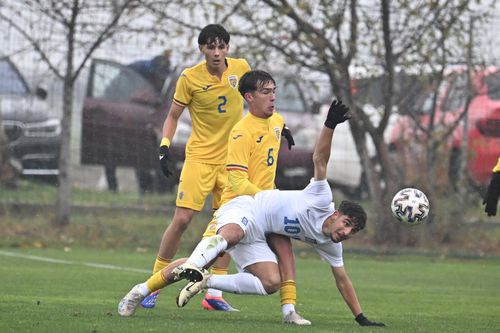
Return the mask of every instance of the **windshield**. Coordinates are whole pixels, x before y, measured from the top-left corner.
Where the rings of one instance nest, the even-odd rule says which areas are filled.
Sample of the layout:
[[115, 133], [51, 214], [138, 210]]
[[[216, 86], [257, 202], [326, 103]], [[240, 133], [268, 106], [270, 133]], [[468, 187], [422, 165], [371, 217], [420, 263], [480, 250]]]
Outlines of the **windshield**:
[[277, 87], [276, 92], [276, 100], [275, 104], [278, 112], [288, 112], [301, 113], [307, 111], [303, 101], [301, 97], [301, 92], [296, 82], [288, 79], [279, 77], [275, 77]]
[[132, 69], [122, 66], [117, 66], [112, 64], [97, 62], [94, 69], [91, 96], [97, 98], [118, 102], [128, 102], [132, 100], [142, 92], [147, 91], [155, 92], [155, 88], [139, 74]]
[[487, 87], [488, 95], [492, 100], [500, 100], [500, 72], [497, 72], [485, 77], [484, 81]]
[[0, 59], [0, 94], [4, 95], [13, 94], [17, 94], [21, 95], [28, 94], [28, 89], [23, 79], [13, 65], [6, 59]]

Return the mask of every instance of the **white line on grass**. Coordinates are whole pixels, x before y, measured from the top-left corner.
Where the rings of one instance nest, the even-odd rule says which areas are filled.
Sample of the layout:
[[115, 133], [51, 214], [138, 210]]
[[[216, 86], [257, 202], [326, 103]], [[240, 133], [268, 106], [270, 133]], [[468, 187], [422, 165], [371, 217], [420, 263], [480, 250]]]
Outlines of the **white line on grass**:
[[150, 270], [131, 268], [132, 267], [127, 267], [96, 263], [88, 262], [80, 262], [65, 260], [37, 256], [21, 254], [12, 252], [4, 251], [0, 250], [0, 255], [11, 257], [23, 258], [26, 259], [46, 262], [58, 264], [73, 265], [77, 265], [105, 269], [117, 270], [134, 272], [145, 273], [151, 273]]

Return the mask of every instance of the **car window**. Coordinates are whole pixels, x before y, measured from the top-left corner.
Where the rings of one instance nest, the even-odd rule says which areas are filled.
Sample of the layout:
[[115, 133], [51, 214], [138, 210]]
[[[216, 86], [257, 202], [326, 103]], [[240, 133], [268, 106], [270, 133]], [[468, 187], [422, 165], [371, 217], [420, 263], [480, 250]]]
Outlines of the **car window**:
[[278, 112], [286, 112], [301, 113], [307, 111], [303, 101], [301, 97], [301, 92], [297, 83], [291, 80], [285, 78], [277, 77], [275, 78], [277, 87], [276, 92], [276, 100], [275, 105]]
[[485, 85], [486, 83], [489, 98], [493, 100], [500, 100], [500, 72], [497, 72], [492, 74], [485, 77], [484, 80]]
[[132, 100], [143, 92], [155, 92], [155, 88], [139, 74], [133, 70], [124, 66], [120, 66], [113, 64], [102, 62], [96, 62], [93, 71], [92, 89], [90, 93], [91, 97], [108, 100], [116, 102], [128, 102]]
[[465, 106], [468, 93], [468, 89], [467, 76], [464, 74], [458, 74], [460, 75], [453, 76], [450, 81], [449, 91], [442, 109], [444, 112], [451, 111], [455, 111]]
[[0, 81], [0, 94], [28, 94], [28, 88], [26, 84], [18, 72], [7, 59], [0, 59], [0, 77], [2, 78]]

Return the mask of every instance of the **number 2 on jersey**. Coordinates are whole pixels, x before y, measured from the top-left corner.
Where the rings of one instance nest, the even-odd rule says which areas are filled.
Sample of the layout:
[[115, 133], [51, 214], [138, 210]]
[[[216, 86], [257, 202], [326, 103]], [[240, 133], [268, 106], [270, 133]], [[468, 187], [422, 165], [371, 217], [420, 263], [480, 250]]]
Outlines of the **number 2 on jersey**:
[[222, 101], [219, 103], [217, 108], [219, 113], [224, 113], [226, 112], [225, 105], [227, 104], [227, 100], [226, 96], [218, 96], [218, 99]]

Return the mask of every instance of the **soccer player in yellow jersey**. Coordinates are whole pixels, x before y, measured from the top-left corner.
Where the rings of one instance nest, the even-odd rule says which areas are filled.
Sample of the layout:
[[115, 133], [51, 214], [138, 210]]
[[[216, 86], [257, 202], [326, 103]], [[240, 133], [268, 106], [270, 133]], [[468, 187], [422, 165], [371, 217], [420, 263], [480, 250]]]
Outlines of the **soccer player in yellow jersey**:
[[497, 210], [498, 201], [500, 196], [500, 158], [499, 156], [497, 163], [492, 171], [492, 175], [483, 203], [485, 206], [485, 211], [488, 216], [496, 216]]
[[[247, 73], [241, 78], [238, 89], [249, 105], [249, 113], [233, 127], [228, 139], [228, 154], [226, 166], [228, 173], [228, 184], [224, 189], [222, 195], [221, 206], [237, 196], [244, 195], [253, 195], [263, 190], [274, 189], [278, 154], [282, 135], [287, 139], [289, 150], [294, 143], [290, 132], [286, 127], [282, 116], [275, 112], [275, 104], [276, 84], [271, 75], [263, 71], [254, 70]], [[268, 237], [268, 241], [277, 254], [282, 281], [280, 292], [284, 324], [310, 325], [310, 321], [303, 318], [295, 311], [296, 295], [295, 270], [293, 254], [290, 241], [288, 237], [273, 234]], [[212, 219], [203, 237], [215, 236], [216, 219]], [[205, 298], [203, 304], [206, 309], [216, 301]]]
[[[226, 57], [229, 50], [230, 35], [220, 24], [210, 24], [202, 29], [198, 38], [199, 50], [205, 56], [205, 61], [184, 70], [178, 79], [173, 101], [163, 127], [163, 136], [160, 146], [159, 154], [162, 171], [168, 178], [171, 174], [169, 147], [176, 130], [177, 122], [184, 109], [188, 108], [192, 123], [192, 132], [186, 146], [186, 157], [180, 177], [175, 212], [172, 220], [163, 235], [152, 273], [156, 272], [170, 264], [179, 247], [181, 237], [191, 221], [194, 214], [203, 208], [206, 197], [211, 193], [213, 198], [213, 209], [219, 209], [221, 193], [227, 182], [227, 174], [225, 167], [227, 152], [227, 140], [230, 130], [243, 117], [243, 99], [238, 90], [238, 81], [250, 68], [246, 60]], [[144, 308], [154, 307], [158, 294], [150, 294], [141, 304]], [[227, 274], [227, 265], [230, 258], [226, 255], [227, 259], [214, 267], [222, 267], [220, 271]], [[226, 309], [233, 309], [226, 302]]]

